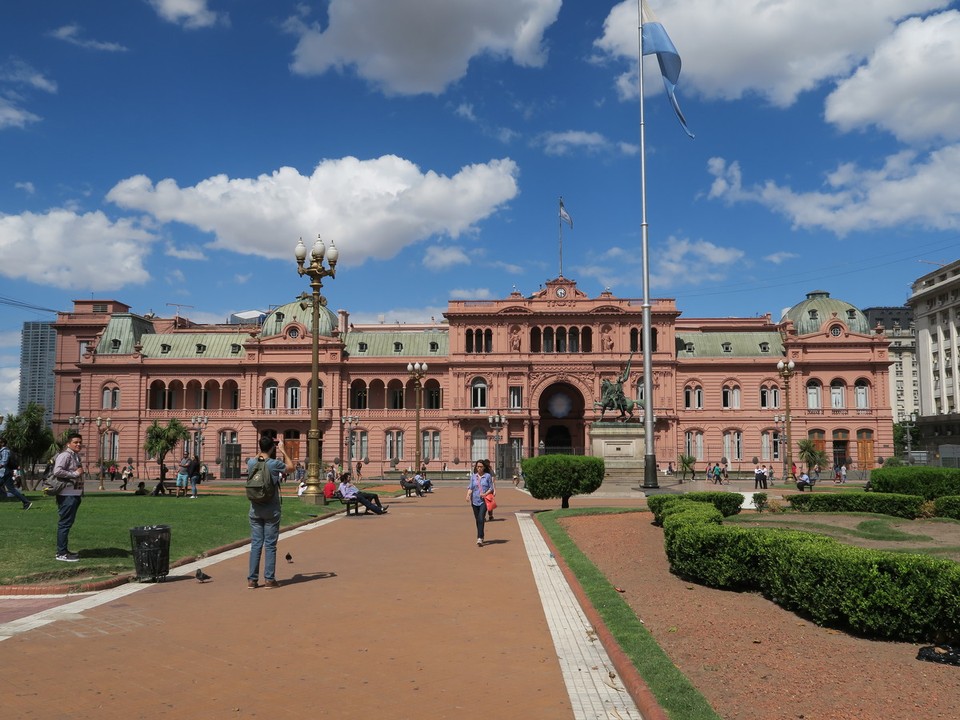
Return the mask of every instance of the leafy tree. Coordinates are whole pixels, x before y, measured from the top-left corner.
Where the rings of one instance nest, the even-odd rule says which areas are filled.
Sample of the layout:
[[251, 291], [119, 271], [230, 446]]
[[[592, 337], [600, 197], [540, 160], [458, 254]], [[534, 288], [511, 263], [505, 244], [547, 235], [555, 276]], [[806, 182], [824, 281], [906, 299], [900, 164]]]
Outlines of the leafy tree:
[[696, 461], [696, 457], [691, 455], [680, 455], [678, 459], [681, 472], [681, 481], [685, 480], [687, 472], [690, 471], [692, 477], [693, 477]]
[[596, 457], [553, 454], [526, 459], [522, 463], [522, 469], [526, 482], [526, 488], [535, 499], [562, 498], [561, 508], [569, 508], [569, 498], [574, 495], [591, 493], [599, 488], [603, 480], [605, 466], [603, 460]]
[[904, 423], [893, 423], [894, 453], [897, 457], [902, 457], [906, 455], [907, 439], [907, 435], [909, 431], [911, 448], [913, 450], [920, 449], [920, 436], [919, 431], [915, 424], [910, 430], [905, 427]]
[[798, 441], [798, 458], [802, 464], [806, 464], [808, 470], [811, 470], [815, 465], [819, 465], [823, 469], [828, 467], [828, 458], [826, 453], [818, 448], [813, 440], [806, 439]]
[[44, 419], [44, 407], [36, 403], [30, 402], [22, 414], [10, 416], [5, 424], [4, 434], [9, 446], [16, 454], [25, 479], [23, 483], [33, 489], [37, 486], [38, 480], [34, 468], [36, 464], [47, 459], [47, 450], [53, 442], [53, 433], [46, 425]]
[[156, 420], [147, 428], [144, 449], [149, 455], [157, 460], [160, 477], [164, 477], [165, 473], [163, 471], [165, 457], [176, 447], [177, 443], [186, 440], [189, 436], [189, 431], [178, 419], [172, 418], [165, 427]]

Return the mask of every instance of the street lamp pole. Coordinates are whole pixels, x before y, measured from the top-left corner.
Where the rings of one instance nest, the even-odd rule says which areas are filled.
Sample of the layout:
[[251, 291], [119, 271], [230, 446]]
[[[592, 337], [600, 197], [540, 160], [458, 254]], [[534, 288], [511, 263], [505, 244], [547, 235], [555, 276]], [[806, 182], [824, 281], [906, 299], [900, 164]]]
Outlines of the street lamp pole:
[[784, 382], [785, 406], [785, 416], [784, 421], [786, 446], [784, 480], [787, 471], [792, 471], [793, 465], [791, 428], [790, 387], [790, 381], [796, 372], [795, 368], [795, 364], [793, 360], [786, 361], [780, 360], [777, 364], [777, 372]]
[[501, 430], [507, 422], [507, 418], [498, 412], [488, 417], [488, 422], [494, 434], [494, 449], [495, 471], [498, 475], [500, 472], [500, 458], [499, 454], [500, 434]]
[[194, 441], [198, 460], [201, 464], [203, 460], [202, 456], [204, 440], [204, 430], [209, 420], [207, 416], [194, 416], [191, 420], [191, 424], [194, 430]]
[[98, 437], [98, 475], [99, 479], [98, 490], [104, 491], [104, 437], [109, 432], [112, 422], [112, 418], [103, 418], [99, 416], [94, 421], [97, 427]]
[[785, 447], [785, 415], [781, 414], [776, 414], [773, 419], [777, 428], [780, 446], [778, 455], [781, 461], [781, 478], [786, 479], [786, 462], [784, 449]]
[[[320, 482], [319, 449], [319, 314], [321, 305], [325, 305], [326, 301], [320, 293], [323, 278], [328, 277], [334, 278], [339, 253], [332, 241], [328, 250], [319, 236], [309, 254], [310, 260], [306, 263], [308, 252], [301, 237], [295, 249], [295, 256], [298, 267], [298, 273], [301, 277], [305, 275], [310, 278], [311, 296], [301, 295], [301, 303], [304, 309], [308, 296], [312, 305], [312, 343], [310, 405], [310, 426], [308, 434], [308, 460], [305, 492], [300, 496], [304, 502], [317, 505], [324, 503]], [[323, 263], [325, 256], [329, 267], [325, 267]]]
[[420, 425], [422, 401], [422, 381], [428, 370], [428, 365], [424, 362], [408, 363], [407, 370], [410, 377], [414, 381], [415, 397], [415, 463], [414, 474], [419, 473], [421, 466], [421, 448]]
[[901, 425], [905, 431], [906, 435], [905, 440], [906, 444], [907, 464], [912, 464], [912, 430], [916, 427], [917, 416], [917, 412], [911, 412], [909, 416], [909, 422], [902, 422]]
[[347, 428], [346, 441], [346, 450], [343, 461], [348, 472], [351, 471], [351, 462], [353, 454], [353, 436], [354, 428], [359, 424], [360, 418], [356, 416], [349, 415], [341, 417], [341, 423]]

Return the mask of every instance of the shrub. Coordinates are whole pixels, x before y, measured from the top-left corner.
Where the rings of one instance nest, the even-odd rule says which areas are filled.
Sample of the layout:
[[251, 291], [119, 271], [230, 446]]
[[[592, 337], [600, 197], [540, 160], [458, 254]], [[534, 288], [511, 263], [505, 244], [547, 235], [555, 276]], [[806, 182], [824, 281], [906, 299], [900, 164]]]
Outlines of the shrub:
[[753, 493], [753, 503], [757, 513], [761, 513], [768, 508], [768, 497], [767, 493]]
[[895, 493], [921, 496], [930, 501], [943, 496], [960, 495], [960, 469], [919, 466], [901, 466], [872, 470], [870, 478], [871, 489], [879, 493]]
[[915, 495], [883, 494], [860, 492], [834, 494], [818, 493], [791, 495], [788, 499], [793, 509], [804, 512], [862, 512], [883, 514], [912, 519], [920, 516], [924, 498]]
[[847, 546], [827, 537], [799, 531], [722, 526], [717, 510], [681, 498], [665, 504], [664, 530], [666, 550], [673, 571], [682, 576], [713, 587], [740, 590], [758, 590], [777, 603], [822, 624], [843, 627], [867, 636], [905, 641], [955, 642], [960, 639], [960, 564], [921, 555], [885, 552]]
[[562, 498], [561, 508], [569, 508], [569, 498], [575, 495], [592, 493], [601, 486], [605, 471], [603, 459], [595, 457], [554, 454], [525, 459], [522, 463], [522, 470], [525, 478], [526, 488], [535, 499]]
[[956, 519], [960, 519], [960, 496], [945, 496], [937, 498], [934, 502], [934, 511], [936, 516]]
[[710, 503], [725, 517], [739, 513], [743, 498], [739, 493], [719, 492], [693, 492], [682, 495], [663, 494], [647, 497], [647, 506], [654, 515], [654, 521], [656, 525], [663, 525], [666, 508], [673, 503], [682, 500], [686, 500], [701, 503]]

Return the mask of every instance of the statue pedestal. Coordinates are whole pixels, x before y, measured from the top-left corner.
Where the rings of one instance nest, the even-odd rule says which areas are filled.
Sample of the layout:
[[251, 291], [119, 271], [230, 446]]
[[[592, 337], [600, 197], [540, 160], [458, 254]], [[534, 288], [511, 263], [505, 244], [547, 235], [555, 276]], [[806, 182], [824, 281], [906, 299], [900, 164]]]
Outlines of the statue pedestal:
[[610, 485], [621, 485], [634, 487], [643, 484], [645, 459], [645, 433], [643, 425], [639, 423], [596, 422], [591, 425], [590, 435], [591, 439], [591, 455], [604, 459], [605, 467], [604, 488], [608, 490]]

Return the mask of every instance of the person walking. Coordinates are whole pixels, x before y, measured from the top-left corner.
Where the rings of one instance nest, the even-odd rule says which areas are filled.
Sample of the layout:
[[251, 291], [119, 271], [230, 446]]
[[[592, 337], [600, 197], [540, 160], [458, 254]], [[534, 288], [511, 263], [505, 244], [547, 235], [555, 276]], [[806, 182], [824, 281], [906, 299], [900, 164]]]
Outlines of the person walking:
[[[491, 478], [492, 494], [495, 498], [496, 494], [496, 489], [495, 478], [491, 473]], [[488, 507], [487, 514], [487, 521], [493, 521], [494, 517], [493, 510]]]
[[74, 523], [83, 495], [83, 480], [84, 468], [79, 454], [83, 446], [82, 434], [75, 432], [71, 432], [67, 434], [65, 450], [58, 454], [54, 464], [53, 473], [54, 478], [66, 484], [55, 496], [58, 508], [57, 545], [56, 560], [66, 562], [78, 562], [79, 555], [69, 550], [69, 533]]
[[13, 456], [4, 437], [0, 437], [0, 487], [7, 493], [12, 495], [21, 502], [24, 510], [32, 508], [32, 502], [27, 499], [16, 486], [14, 479]]
[[190, 462], [186, 469], [190, 484], [192, 489], [192, 493], [190, 497], [194, 499], [198, 497], [197, 489], [200, 478], [200, 463], [196, 454], [190, 455]]
[[293, 466], [275, 440], [268, 435], [262, 435], [258, 441], [259, 452], [257, 456], [247, 461], [248, 478], [253, 472], [258, 462], [263, 461], [270, 475], [270, 480], [275, 486], [275, 492], [272, 498], [264, 503], [255, 503], [251, 501], [248, 515], [251, 528], [251, 543], [247, 589], [257, 589], [259, 585], [261, 551], [264, 559], [263, 575], [265, 588], [278, 588], [279, 584], [275, 577], [276, 557], [276, 548], [279, 536], [281, 515], [280, 473], [293, 471]]
[[482, 547], [484, 543], [484, 528], [487, 511], [484, 497], [493, 491], [492, 476], [489, 465], [486, 460], [477, 460], [470, 476], [470, 484], [467, 490], [466, 499], [471, 505], [475, 518], [477, 533], [477, 546]]

